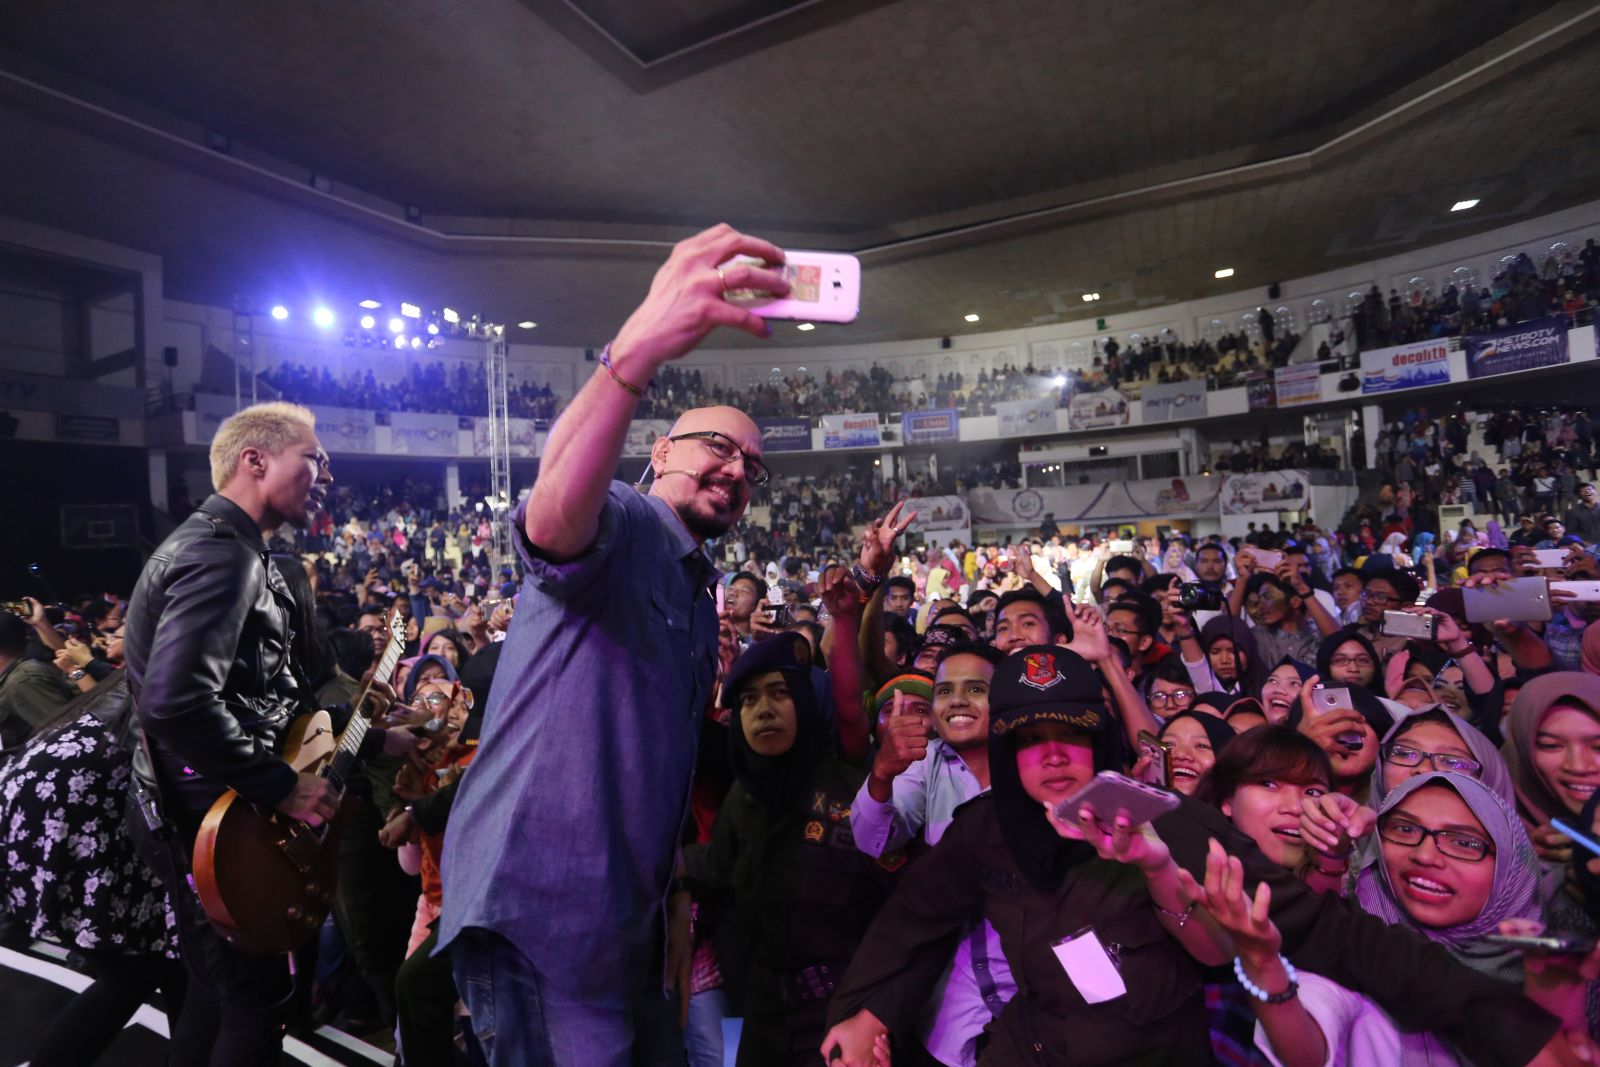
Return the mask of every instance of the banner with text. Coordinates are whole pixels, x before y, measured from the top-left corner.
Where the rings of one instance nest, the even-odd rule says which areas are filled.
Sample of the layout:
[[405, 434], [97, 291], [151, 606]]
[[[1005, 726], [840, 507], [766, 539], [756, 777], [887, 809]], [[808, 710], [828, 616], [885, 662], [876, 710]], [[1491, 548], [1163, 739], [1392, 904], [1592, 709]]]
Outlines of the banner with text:
[[671, 420], [655, 419], [636, 419], [630, 423], [624, 444], [623, 455], [631, 457], [649, 456], [656, 440], [671, 433], [672, 424]]
[[959, 439], [959, 411], [952, 408], [902, 413], [902, 442], [907, 445], [954, 441]]
[[1525, 323], [1515, 328], [1490, 334], [1468, 335], [1464, 340], [1468, 376], [1475, 378], [1562, 364], [1569, 362], [1567, 327], [1565, 316], [1555, 316]]
[[1437, 339], [1363, 352], [1361, 356], [1361, 378], [1363, 395], [1448, 383], [1449, 379], [1448, 360], [1449, 349], [1446, 341]]
[[1140, 393], [1143, 421], [1147, 423], [1206, 417], [1208, 408], [1206, 384], [1203, 380], [1145, 385]]
[[834, 449], [879, 446], [881, 439], [877, 413], [851, 413], [835, 415], [825, 415], [820, 418], [824, 435], [824, 449]]
[[1128, 398], [1114, 389], [1075, 394], [1068, 403], [1068, 423], [1071, 430], [1085, 430], [1127, 425], [1130, 419]]
[[1310, 508], [1310, 474], [1303, 469], [1267, 472], [1228, 474], [1222, 478], [1221, 496], [1222, 512], [1226, 514], [1247, 514], [1261, 512], [1302, 511]]
[[1322, 384], [1319, 364], [1277, 368], [1274, 373], [1276, 406], [1280, 408], [1319, 402], [1322, 398]]
[[391, 450], [398, 454], [454, 457], [458, 455], [461, 421], [458, 416], [409, 412], [395, 412], [388, 416], [391, 430]]
[[1056, 429], [1056, 401], [1051, 397], [1025, 400], [996, 402], [994, 406], [997, 419], [997, 432], [1000, 437], [1017, 437], [1032, 434], [1054, 433]]
[[760, 418], [756, 420], [761, 433], [764, 453], [769, 454], [777, 452], [808, 451], [813, 447], [811, 420], [804, 418]]
[[1044, 487], [1017, 490], [978, 488], [966, 494], [973, 525], [996, 527], [1037, 527], [1046, 514], [1052, 514], [1057, 523], [1130, 521], [1155, 518], [1187, 518], [1216, 513], [1219, 478], [1173, 478], [1104, 483], [1100, 482], [1061, 487]]
[[375, 436], [376, 420], [375, 413], [369, 410], [313, 406], [316, 422], [316, 433], [325, 449], [330, 453], [347, 452], [373, 453], [376, 449]]
[[970, 511], [964, 498], [958, 495], [927, 497], [913, 497], [906, 500], [901, 513], [915, 512], [916, 517], [909, 529], [930, 541], [938, 541], [942, 546], [956, 540], [966, 544], [971, 544]]

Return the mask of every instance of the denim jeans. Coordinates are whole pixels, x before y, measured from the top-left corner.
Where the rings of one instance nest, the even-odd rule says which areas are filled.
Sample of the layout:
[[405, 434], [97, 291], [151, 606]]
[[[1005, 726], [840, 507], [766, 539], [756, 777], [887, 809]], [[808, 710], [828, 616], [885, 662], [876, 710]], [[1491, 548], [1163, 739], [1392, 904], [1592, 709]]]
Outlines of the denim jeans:
[[604, 1004], [563, 992], [542, 976], [524, 954], [501, 935], [478, 928], [466, 928], [449, 947], [457, 988], [470, 1013], [472, 1028], [491, 1067], [681, 1067], [686, 1053], [672, 1003], [660, 994], [659, 981], [643, 974], [612, 1003]]
[[725, 994], [721, 988], [713, 988], [693, 995], [690, 1000], [687, 1025], [684, 1035], [689, 1067], [723, 1067], [725, 1061], [724, 1054], [723, 1021], [728, 1014]]

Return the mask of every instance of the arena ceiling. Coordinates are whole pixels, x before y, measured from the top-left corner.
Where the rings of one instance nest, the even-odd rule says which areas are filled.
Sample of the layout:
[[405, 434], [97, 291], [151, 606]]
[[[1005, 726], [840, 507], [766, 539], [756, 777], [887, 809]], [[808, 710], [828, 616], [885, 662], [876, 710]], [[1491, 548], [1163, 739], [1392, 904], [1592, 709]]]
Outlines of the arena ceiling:
[[[1592, 91], [1600, 3], [1343, 0], [1337, 3], [1006, 0], [379, 0], [78, 2], [19, 6], [0, 28], [0, 131], [11, 159], [0, 171], [0, 212], [162, 254], [167, 296], [226, 306], [234, 293], [316, 294], [352, 301], [385, 286], [419, 301], [479, 310], [500, 321], [538, 320], [537, 342], [588, 346], [606, 340], [642, 292], [667, 243], [721, 219], [788, 245], [856, 251], [867, 267], [862, 321], [847, 330], [779, 334], [793, 344], [910, 338], [1042, 325], [1256, 287], [1461, 236], [1591, 199], [1600, 181], [1600, 96]], [[227, 154], [205, 148], [205, 129], [228, 138]], [[1479, 208], [1452, 216], [1452, 201], [1478, 197]]]

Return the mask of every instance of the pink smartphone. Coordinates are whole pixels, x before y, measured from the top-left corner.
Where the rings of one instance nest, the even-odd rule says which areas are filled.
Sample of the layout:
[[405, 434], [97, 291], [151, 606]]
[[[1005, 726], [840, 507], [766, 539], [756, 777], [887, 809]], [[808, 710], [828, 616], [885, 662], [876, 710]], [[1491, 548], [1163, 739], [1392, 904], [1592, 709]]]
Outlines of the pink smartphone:
[[[843, 253], [785, 250], [786, 264], [779, 270], [792, 286], [788, 298], [774, 299], [767, 294], [749, 290], [732, 290], [724, 296], [729, 302], [748, 309], [763, 318], [844, 323], [854, 321], [859, 312], [861, 283], [860, 262], [855, 256]], [[761, 263], [750, 257], [739, 257], [723, 267], [742, 263]]]

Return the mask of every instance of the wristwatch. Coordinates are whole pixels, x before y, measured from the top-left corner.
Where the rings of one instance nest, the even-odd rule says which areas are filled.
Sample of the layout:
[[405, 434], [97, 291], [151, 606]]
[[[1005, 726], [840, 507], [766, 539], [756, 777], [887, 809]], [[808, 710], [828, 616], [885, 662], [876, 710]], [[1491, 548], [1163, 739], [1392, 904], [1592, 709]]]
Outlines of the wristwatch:
[[68, 673], [66, 677], [69, 682], [75, 683], [82, 679], [87, 674], [85, 669], [79, 668]]

